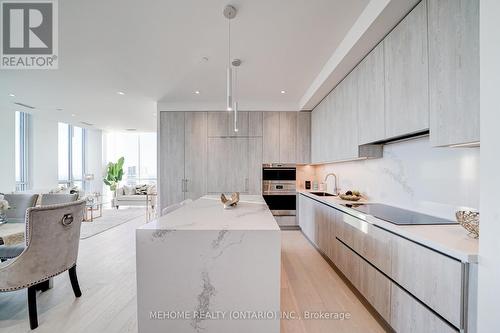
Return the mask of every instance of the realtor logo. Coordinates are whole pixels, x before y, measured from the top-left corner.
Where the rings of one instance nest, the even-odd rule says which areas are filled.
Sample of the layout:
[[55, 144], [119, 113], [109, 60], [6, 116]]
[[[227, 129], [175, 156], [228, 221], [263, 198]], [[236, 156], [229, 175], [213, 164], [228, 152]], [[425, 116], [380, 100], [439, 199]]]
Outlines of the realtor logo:
[[1, 6], [1, 12], [0, 17], [2, 21], [1, 26], [1, 55], [0, 69], [57, 69], [58, 65], [57, 14], [57, 0], [53, 0], [9, 1], [5, 0], [0, 2]]

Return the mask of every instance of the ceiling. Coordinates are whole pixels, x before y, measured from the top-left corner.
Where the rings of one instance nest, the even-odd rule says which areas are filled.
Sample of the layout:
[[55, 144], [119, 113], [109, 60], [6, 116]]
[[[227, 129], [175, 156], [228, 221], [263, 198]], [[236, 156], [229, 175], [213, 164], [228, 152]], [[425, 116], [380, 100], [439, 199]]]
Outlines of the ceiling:
[[[157, 102], [161, 103], [162, 110], [223, 110], [225, 103], [225, 68], [228, 60], [227, 47], [227, 21], [221, 13], [228, 0], [151, 0], [147, 1], [127, 0], [65, 0], [59, 2], [59, 70], [0, 70], [0, 109], [27, 111], [12, 102], [19, 102], [35, 106], [30, 112], [77, 124], [83, 121], [105, 130], [122, 130], [132, 128], [142, 131], [155, 131]], [[390, 0], [240, 0], [231, 2], [238, 10], [238, 15], [231, 23], [232, 45], [232, 58], [239, 58], [243, 61], [238, 72], [237, 98], [242, 110], [298, 110], [311, 107], [321, 96], [315, 96], [310, 87], [316, 85], [323, 96], [329, 88], [321, 87], [319, 75], [356, 25], [368, 4], [378, 3], [380, 8], [386, 8]]]

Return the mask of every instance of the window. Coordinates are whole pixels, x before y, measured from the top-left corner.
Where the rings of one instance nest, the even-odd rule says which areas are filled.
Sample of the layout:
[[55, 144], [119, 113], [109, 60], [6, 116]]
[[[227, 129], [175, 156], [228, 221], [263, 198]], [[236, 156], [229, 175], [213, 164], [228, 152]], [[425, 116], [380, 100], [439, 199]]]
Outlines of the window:
[[22, 112], [16, 112], [15, 115], [15, 167], [16, 187], [16, 191], [24, 191], [28, 189], [28, 132], [29, 114]]
[[156, 171], [156, 133], [117, 133], [106, 133], [105, 145], [106, 143], [106, 162], [116, 162], [119, 158], [123, 156], [125, 160], [123, 169], [124, 171], [123, 182], [129, 185], [156, 183], [157, 174]]
[[85, 189], [83, 180], [85, 171], [85, 152], [86, 130], [81, 128], [63, 123], [58, 123], [58, 172], [59, 184], [69, 186], [76, 186], [80, 189]]

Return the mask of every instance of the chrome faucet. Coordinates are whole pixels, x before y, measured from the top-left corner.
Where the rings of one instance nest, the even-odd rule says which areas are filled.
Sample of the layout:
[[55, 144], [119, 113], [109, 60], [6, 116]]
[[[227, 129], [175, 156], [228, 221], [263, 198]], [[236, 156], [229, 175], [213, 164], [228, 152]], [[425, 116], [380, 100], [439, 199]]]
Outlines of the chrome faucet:
[[[324, 180], [325, 186], [326, 188], [326, 183], [329, 176], [333, 176], [335, 179], [335, 189], [333, 193], [331, 194], [338, 195], [339, 191], [338, 182], [338, 178], [336, 174], [334, 173], [329, 173], [325, 176]], [[328, 190], [327, 187], [326, 190]]]

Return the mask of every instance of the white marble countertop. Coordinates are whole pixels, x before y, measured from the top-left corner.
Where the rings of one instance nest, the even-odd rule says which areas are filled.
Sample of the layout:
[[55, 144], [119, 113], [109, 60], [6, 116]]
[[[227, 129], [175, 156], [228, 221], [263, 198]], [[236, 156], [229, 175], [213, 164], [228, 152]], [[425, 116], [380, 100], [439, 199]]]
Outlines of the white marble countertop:
[[154, 230], [270, 230], [279, 231], [279, 227], [269, 209], [262, 196], [254, 195], [241, 195], [240, 200], [235, 208], [225, 209], [220, 201], [220, 196], [216, 195], [207, 195], [174, 211], [140, 227], [139, 229]]
[[[353, 202], [343, 200], [337, 197], [325, 197], [317, 196], [306, 191], [298, 191], [301, 193], [313, 199], [323, 203], [384, 229], [416, 242], [457, 259], [463, 262], [473, 263], [477, 263], [478, 259], [478, 255], [479, 241], [468, 236], [466, 231], [461, 225], [412, 225], [400, 226], [362, 213], [350, 208], [344, 206], [341, 204], [353, 204]], [[369, 201], [363, 200], [356, 203], [376, 203]]]

